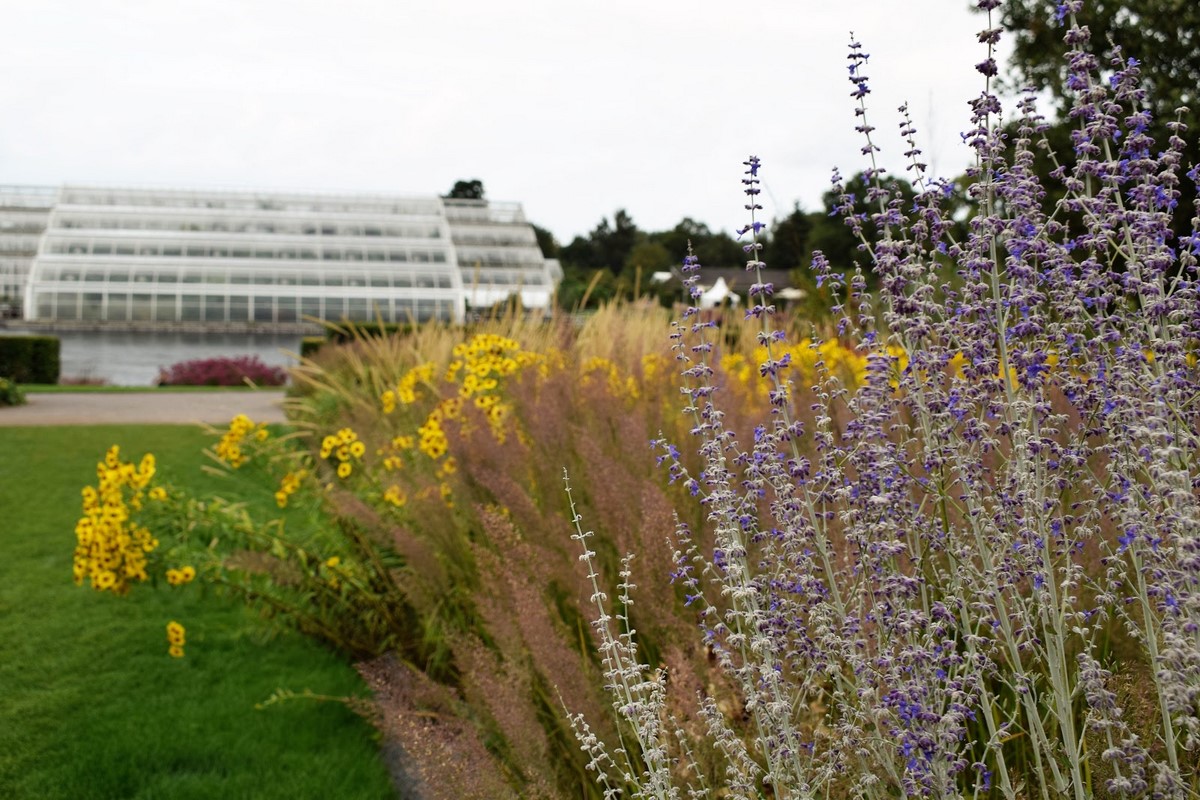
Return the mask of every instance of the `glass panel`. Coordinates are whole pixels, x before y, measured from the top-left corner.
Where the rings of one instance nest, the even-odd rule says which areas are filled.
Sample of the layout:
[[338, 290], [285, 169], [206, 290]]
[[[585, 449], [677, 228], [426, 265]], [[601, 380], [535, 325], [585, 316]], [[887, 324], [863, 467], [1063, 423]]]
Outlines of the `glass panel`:
[[131, 315], [131, 319], [135, 321], [147, 321], [151, 319], [153, 307], [152, 296], [148, 294], [135, 294], [132, 296]]
[[103, 296], [99, 293], [85, 293], [82, 295], [81, 312], [81, 319], [88, 320], [98, 320], [102, 318], [102, 306]]
[[114, 321], [124, 321], [128, 319], [129, 311], [129, 295], [122, 293], [109, 294], [107, 300], [107, 309], [105, 318]]
[[297, 298], [293, 297], [279, 297], [276, 299], [277, 309], [277, 321], [282, 322], [295, 322], [297, 319]]
[[128, 270], [122, 269], [114, 269], [109, 272], [109, 282], [114, 282], [119, 283], [128, 282], [129, 278], [129, 274]]
[[301, 273], [300, 278], [300, 285], [320, 285], [320, 276], [315, 273]]
[[229, 282], [235, 284], [247, 284], [251, 282], [252, 274], [248, 272], [237, 270], [233, 270], [231, 273]]
[[370, 319], [368, 312], [368, 301], [364, 298], [349, 298], [347, 302], [347, 318], [352, 321], [366, 321]]
[[201, 282], [201, 273], [197, 270], [185, 270], [182, 274], [182, 283], [197, 283]]
[[57, 296], [56, 318], [62, 320], [75, 320], [79, 318], [78, 305], [79, 294], [74, 292], [60, 292]]
[[154, 317], [156, 321], [177, 321], [177, 316], [176, 308], [177, 298], [175, 295], [157, 295], [155, 302], [155, 312]]
[[336, 273], [327, 273], [324, 277], [324, 285], [329, 286], [343, 286], [343, 275]]
[[432, 300], [422, 299], [417, 301], [416, 308], [416, 318], [418, 322], [424, 322], [429, 320], [435, 315], [436, 307]]
[[202, 295], [181, 295], [180, 318], [183, 321], [199, 321], [201, 318], [201, 309]]
[[393, 286], [400, 288], [408, 288], [412, 286], [412, 275], [408, 273], [397, 273], [393, 275]]
[[204, 317], [205, 321], [216, 322], [223, 322], [226, 318], [226, 298], [222, 296], [205, 296], [204, 301]]
[[36, 294], [35, 304], [37, 311], [37, 316], [42, 319], [51, 319], [54, 315], [54, 294], [40, 292]]
[[437, 274], [437, 288], [451, 288], [451, 280], [449, 275], [443, 274]]
[[254, 300], [254, 320], [258, 322], [273, 322], [273, 298], [269, 297], [256, 297]]
[[61, 271], [60, 280], [74, 282], [80, 280], [80, 271], [74, 268], [64, 267]]
[[93, 269], [87, 271], [84, 276], [84, 280], [88, 282], [103, 283], [105, 279], [105, 275], [103, 270], [97, 270]]
[[254, 278], [253, 282], [256, 284], [265, 285], [273, 285], [276, 281], [276, 277], [274, 273], [256, 272], [254, 274]]
[[177, 257], [182, 255], [182, 249], [180, 245], [164, 245], [162, 252], [162, 256]]
[[176, 283], [178, 279], [178, 273], [174, 270], [163, 270], [161, 269], [156, 271], [156, 279], [158, 283]]
[[320, 298], [314, 297], [305, 297], [301, 299], [300, 311], [301, 315], [316, 318], [321, 318], [321, 303]]
[[237, 322], [248, 321], [249, 317], [249, 298], [245, 296], [231, 296], [229, 299], [229, 320]]
[[385, 273], [369, 273], [369, 282], [372, 287], [390, 287], [390, 281], [389, 276]]
[[408, 255], [406, 251], [392, 250], [388, 254], [389, 260], [393, 262], [406, 262], [408, 259]]
[[345, 316], [345, 303], [343, 298], [339, 297], [326, 297], [324, 300], [324, 319], [331, 321], [341, 321]]
[[106, 255], [111, 254], [112, 250], [111, 244], [107, 243], [94, 243], [92, 251], [94, 255]]
[[189, 257], [206, 257], [208, 254], [208, 248], [200, 245], [193, 245], [186, 248], [186, 255]]

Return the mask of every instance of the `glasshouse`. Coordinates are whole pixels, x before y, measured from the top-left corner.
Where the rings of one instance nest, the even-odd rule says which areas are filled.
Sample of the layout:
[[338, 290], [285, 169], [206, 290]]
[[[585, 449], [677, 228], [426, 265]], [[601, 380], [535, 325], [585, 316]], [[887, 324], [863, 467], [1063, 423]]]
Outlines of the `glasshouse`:
[[[462, 320], [468, 310], [488, 307], [515, 295], [529, 308], [547, 307], [561, 272], [556, 261], [544, 259], [519, 204], [443, 197], [199, 191], [69, 186], [54, 190], [25, 275], [21, 275], [25, 319], [67, 322], [261, 324], [296, 323], [303, 319], [403, 322], [434, 319]], [[0, 205], [0, 224], [21, 209]]]

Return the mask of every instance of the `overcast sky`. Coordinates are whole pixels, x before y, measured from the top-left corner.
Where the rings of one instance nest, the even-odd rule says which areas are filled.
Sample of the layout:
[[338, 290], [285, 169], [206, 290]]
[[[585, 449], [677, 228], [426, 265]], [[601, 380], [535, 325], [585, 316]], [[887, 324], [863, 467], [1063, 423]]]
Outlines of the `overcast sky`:
[[848, 174], [862, 168], [844, 59], [851, 29], [870, 53], [871, 105], [887, 165], [902, 166], [896, 106], [908, 100], [927, 156], [939, 174], [958, 174], [970, 158], [958, 135], [967, 126], [967, 103], [983, 86], [972, 65], [985, 57], [974, 36], [985, 24], [965, 0], [908, 0], [709, 2], [705, 0], [519, 0], [442, 0], [40, 0], [6, 4], [0, 59], [0, 183], [96, 183], [206, 188], [302, 189], [420, 194], [444, 193], [459, 178], [481, 178], [491, 199], [521, 201], [530, 220], [548, 228], [564, 243], [624, 207], [643, 230], [667, 229], [687, 215], [727, 232], [743, 223], [740, 163], [749, 153], [762, 157], [766, 217], [785, 216], [796, 202], [814, 209], [835, 165]]

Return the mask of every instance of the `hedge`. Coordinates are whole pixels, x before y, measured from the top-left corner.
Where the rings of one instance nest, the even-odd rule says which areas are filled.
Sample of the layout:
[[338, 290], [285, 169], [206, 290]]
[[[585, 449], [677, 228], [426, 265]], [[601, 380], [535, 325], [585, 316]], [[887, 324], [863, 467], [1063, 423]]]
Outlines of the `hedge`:
[[48, 336], [0, 336], [0, 376], [8, 378], [18, 383], [37, 384], [58, 384], [61, 368], [60, 352], [61, 348], [60, 340], [56, 337]]

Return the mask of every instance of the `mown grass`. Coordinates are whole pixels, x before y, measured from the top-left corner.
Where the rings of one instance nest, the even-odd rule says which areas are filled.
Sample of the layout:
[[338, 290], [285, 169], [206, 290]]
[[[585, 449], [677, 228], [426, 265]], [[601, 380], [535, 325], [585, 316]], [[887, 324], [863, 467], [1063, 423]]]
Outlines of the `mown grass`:
[[[211, 442], [199, 429], [184, 426], [0, 428], [0, 541], [4, 578], [0, 582], [0, 798], [289, 798], [303, 797], [382, 798], [394, 795], [370, 725], [340, 704], [299, 701], [254, 709], [278, 687], [338, 696], [364, 694], [363, 684], [347, 662], [295, 634], [278, 633], [236, 601], [202, 596], [200, 587], [138, 591], [122, 599], [71, 584], [71, 554], [81, 486], [94, 481], [94, 465], [111, 443], [120, 443], [126, 456], [155, 452], [163, 479], [201, 492], [217, 489], [229, 497], [231, 483], [200, 472], [201, 449]], [[188, 626], [187, 656], [179, 661], [167, 656], [164, 624], [173, 618]]]

